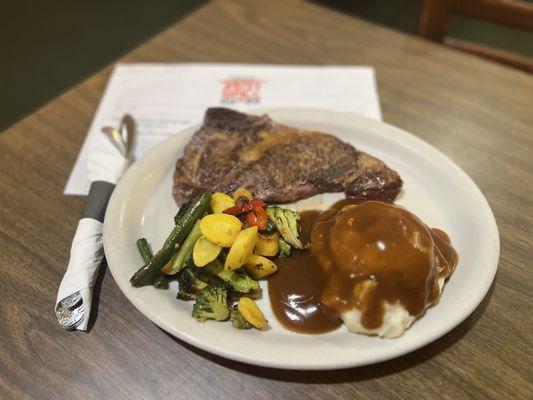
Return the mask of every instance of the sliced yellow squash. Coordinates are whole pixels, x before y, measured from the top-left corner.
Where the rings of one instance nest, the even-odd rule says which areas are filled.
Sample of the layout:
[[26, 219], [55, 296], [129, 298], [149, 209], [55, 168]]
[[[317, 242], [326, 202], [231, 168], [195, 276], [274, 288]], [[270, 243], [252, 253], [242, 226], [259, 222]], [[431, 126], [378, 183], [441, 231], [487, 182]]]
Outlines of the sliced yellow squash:
[[272, 261], [265, 257], [259, 255], [251, 254], [248, 258], [244, 264], [244, 268], [247, 270], [254, 279], [259, 279], [272, 274], [276, 272], [278, 268], [276, 264]]
[[235, 201], [228, 195], [224, 193], [219, 192], [215, 192], [211, 198], [211, 208], [214, 214], [220, 214], [225, 210], [235, 205]]
[[196, 241], [194, 246], [193, 253], [193, 258], [194, 264], [198, 267], [202, 267], [206, 265], [217, 258], [223, 248], [213, 243], [203, 236]]
[[276, 232], [269, 234], [258, 234], [257, 243], [254, 252], [256, 254], [264, 256], [272, 257], [278, 254], [279, 250], [279, 238], [280, 236], [278, 232]]
[[268, 322], [264, 315], [255, 302], [251, 299], [247, 297], [240, 297], [239, 301], [237, 306], [238, 310], [246, 320], [253, 326], [258, 329], [264, 329], [268, 326]]
[[200, 229], [203, 236], [216, 245], [223, 247], [230, 247], [237, 237], [242, 227], [241, 221], [236, 216], [225, 214], [209, 214], [201, 219], [200, 224]]
[[252, 253], [257, 241], [257, 235], [258, 229], [256, 225], [239, 232], [228, 253], [226, 259], [224, 268], [227, 270], [232, 270], [240, 268]]
[[244, 187], [240, 187], [234, 191], [232, 197], [234, 201], [236, 201], [240, 198], [242, 197], [247, 199], [248, 200], [252, 200], [253, 198], [252, 194], [245, 188]]

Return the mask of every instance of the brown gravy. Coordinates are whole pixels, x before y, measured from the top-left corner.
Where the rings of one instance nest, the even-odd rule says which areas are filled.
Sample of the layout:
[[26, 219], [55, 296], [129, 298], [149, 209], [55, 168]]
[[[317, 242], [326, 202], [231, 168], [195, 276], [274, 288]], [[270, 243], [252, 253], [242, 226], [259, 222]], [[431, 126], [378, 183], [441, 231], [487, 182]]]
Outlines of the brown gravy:
[[[322, 269], [314, 260], [309, 250], [293, 250], [289, 258], [277, 258], [275, 262], [279, 270], [269, 278], [268, 285], [269, 295], [273, 311], [277, 319], [286, 327], [291, 330], [302, 333], [322, 333], [333, 330], [340, 326], [342, 322], [338, 316], [328, 311], [321, 302], [321, 296], [325, 286], [326, 278]], [[301, 213], [300, 226], [300, 233], [304, 243], [309, 242], [311, 233], [312, 227], [320, 212], [316, 211], [306, 211]]]
[[323, 333], [337, 328], [341, 323], [340, 314], [355, 307], [362, 311], [362, 325], [369, 330], [381, 326], [385, 303], [393, 304], [399, 302], [414, 316], [420, 315], [427, 307], [439, 299], [440, 291], [437, 280], [451, 276], [457, 263], [457, 254], [451, 246], [449, 237], [441, 230], [429, 228], [413, 214], [401, 207], [373, 201], [359, 203], [352, 199], [343, 199], [326, 212], [310, 211], [301, 213], [300, 227], [303, 239], [311, 242], [310, 250], [294, 251], [289, 258], [275, 260], [278, 266], [278, 272], [270, 277], [268, 286], [271, 305], [278, 320], [288, 329], [304, 333]]

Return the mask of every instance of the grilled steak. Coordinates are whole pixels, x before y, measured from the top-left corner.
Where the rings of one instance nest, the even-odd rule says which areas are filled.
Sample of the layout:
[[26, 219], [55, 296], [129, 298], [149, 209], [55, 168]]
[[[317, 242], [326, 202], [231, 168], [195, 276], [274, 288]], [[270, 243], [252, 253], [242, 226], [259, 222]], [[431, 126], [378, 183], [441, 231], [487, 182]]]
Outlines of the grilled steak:
[[381, 161], [360, 151], [328, 134], [297, 129], [277, 123], [267, 116], [252, 116], [224, 108], [211, 108], [206, 111], [203, 124], [186, 146], [183, 157], [178, 160], [174, 176], [173, 196], [178, 206], [188, 201], [200, 190], [230, 192], [241, 186], [247, 187], [255, 196], [266, 201], [282, 203], [294, 201], [320, 193], [345, 191], [348, 195], [362, 199], [394, 201], [402, 186], [402, 180], [396, 172], [390, 169]]

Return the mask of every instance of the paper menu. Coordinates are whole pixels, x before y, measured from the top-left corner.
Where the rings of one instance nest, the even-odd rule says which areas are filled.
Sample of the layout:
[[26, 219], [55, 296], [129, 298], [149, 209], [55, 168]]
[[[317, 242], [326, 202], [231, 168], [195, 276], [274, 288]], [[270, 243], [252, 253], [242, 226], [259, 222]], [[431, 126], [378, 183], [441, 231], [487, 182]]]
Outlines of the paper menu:
[[118, 64], [111, 75], [100, 104], [65, 188], [64, 194], [86, 195], [90, 185], [87, 174], [86, 162], [88, 151], [98, 151], [99, 146], [106, 145], [100, 130], [104, 125], [118, 126], [121, 118], [125, 113], [132, 114], [136, 123], [136, 141], [133, 151], [135, 159], [163, 140], [189, 126], [201, 122], [205, 109], [215, 106], [225, 106], [244, 111], [256, 108], [299, 107], [323, 108], [356, 113], [363, 116], [380, 120], [381, 116], [373, 67], [323, 66], [292, 66], [237, 64]]

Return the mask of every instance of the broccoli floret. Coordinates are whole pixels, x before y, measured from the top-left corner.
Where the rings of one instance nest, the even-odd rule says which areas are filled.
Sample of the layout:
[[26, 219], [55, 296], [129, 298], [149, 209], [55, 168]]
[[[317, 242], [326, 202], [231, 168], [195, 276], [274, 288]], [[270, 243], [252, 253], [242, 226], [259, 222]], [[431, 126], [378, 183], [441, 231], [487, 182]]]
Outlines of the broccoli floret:
[[205, 282], [209, 285], [216, 286], [220, 286], [227, 290], [228, 292], [232, 290], [232, 286], [218, 277], [206, 271], [202, 271], [199, 276], [199, 280], [200, 279]]
[[230, 319], [233, 326], [234, 327], [238, 329], [251, 329], [252, 325], [248, 322], [238, 310], [237, 305], [234, 305], [232, 309], [231, 310]]
[[301, 249], [305, 248], [300, 239], [298, 229], [298, 220], [301, 218], [297, 212], [277, 206], [267, 206], [266, 211], [269, 219], [274, 222], [278, 231], [286, 242], [296, 248]]
[[192, 316], [202, 322], [209, 319], [213, 319], [219, 321], [227, 320], [230, 314], [227, 301], [227, 291], [222, 287], [209, 285], [200, 291], [196, 297], [196, 301], [193, 307]]
[[255, 280], [243, 269], [233, 270], [225, 270], [222, 264], [218, 259], [208, 264], [204, 269], [205, 271], [219, 278], [231, 286], [231, 290], [240, 293], [248, 293], [254, 291], [259, 291], [260, 289], [259, 283]]
[[284, 237], [280, 237], [278, 240], [279, 246], [279, 257], [287, 257], [290, 255], [291, 247], [283, 238]]
[[271, 233], [276, 230], [276, 225], [274, 221], [270, 218], [267, 218], [267, 223], [266, 227], [264, 231], [267, 233]]
[[199, 268], [189, 266], [188, 266], [179, 272], [178, 279], [177, 279], [179, 287], [177, 297], [178, 299], [186, 301], [194, 300], [199, 292], [208, 286], [208, 283], [198, 277], [199, 273]]
[[219, 277], [229, 284], [231, 285], [233, 291], [241, 293], [248, 293], [252, 291], [256, 291], [260, 289], [259, 283], [255, 280], [243, 269], [229, 271], [225, 270], [221, 271]]

